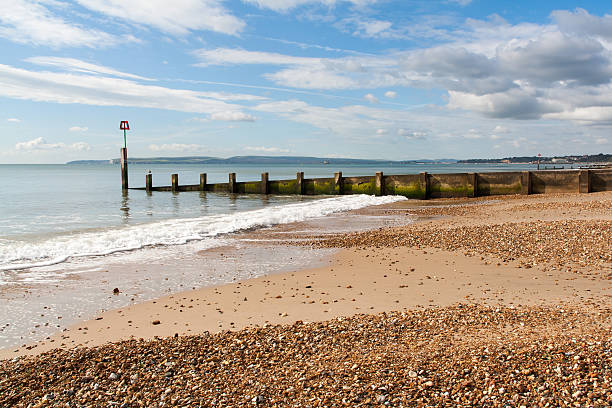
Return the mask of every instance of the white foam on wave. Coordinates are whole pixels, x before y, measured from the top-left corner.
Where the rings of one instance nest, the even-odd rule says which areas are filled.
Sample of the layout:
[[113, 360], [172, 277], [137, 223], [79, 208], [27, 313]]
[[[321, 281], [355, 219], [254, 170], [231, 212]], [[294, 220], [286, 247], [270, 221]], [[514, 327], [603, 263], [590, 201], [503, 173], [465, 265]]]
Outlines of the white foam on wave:
[[404, 200], [402, 196], [388, 196], [378, 197], [363, 195], [351, 195], [298, 203], [289, 204], [242, 212], [185, 219], [172, 219], [145, 224], [106, 229], [93, 232], [83, 232], [58, 236], [37, 242], [30, 242], [6, 240], [0, 243], [0, 271], [16, 270], [53, 265], [74, 258], [109, 255], [116, 252], [137, 250], [145, 247], [159, 245], [180, 245], [195, 240], [201, 240], [237, 231], [288, 223], [297, 222], [324, 216], [338, 212], [352, 210], [374, 205], [379, 205]]

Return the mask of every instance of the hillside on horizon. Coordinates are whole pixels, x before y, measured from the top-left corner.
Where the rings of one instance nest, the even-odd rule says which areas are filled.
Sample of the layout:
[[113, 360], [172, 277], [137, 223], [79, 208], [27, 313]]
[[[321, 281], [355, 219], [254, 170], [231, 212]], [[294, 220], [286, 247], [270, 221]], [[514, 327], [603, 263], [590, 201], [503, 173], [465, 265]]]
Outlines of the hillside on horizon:
[[[183, 157], [170, 157], [128, 158], [128, 163], [133, 164], [378, 164], [385, 163], [396, 164], [421, 163], [456, 163], [457, 159], [438, 159], [434, 160], [430, 159], [397, 161], [396, 160], [339, 158], [300, 156], [235, 156], [227, 158], [223, 158], [206, 156], [187, 156]], [[121, 159], [112, 159], [108, 160], [80, 160], [72, 161], [65, 163], [70, 165], [77, 164], [119, 164]]]

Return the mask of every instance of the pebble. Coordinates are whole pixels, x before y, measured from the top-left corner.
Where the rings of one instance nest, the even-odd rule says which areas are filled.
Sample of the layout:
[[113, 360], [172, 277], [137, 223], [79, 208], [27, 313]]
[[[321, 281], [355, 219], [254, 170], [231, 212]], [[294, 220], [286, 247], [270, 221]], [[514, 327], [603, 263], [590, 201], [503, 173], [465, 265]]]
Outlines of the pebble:
[[328, 235], [311, 240], [295, 241], [295, 245], [307, 245], [318, 248], [410, 247], [417, 249], [431, 247], [451, 251], [463, 251], [467, 255], [484, 255], [497, 257], [503, 262], [516, 261], [520, 267], [528, 269], [540, 265], [545, 269], [572, 269], [580, 273], [593, 272], [612, 280], [612, 221], [604, 220], [563, 220], [561, 221], [510, 223], [453, 227], [434, 225], [415, 224], [407, 226], [346, 234]]
[[387, 400], [387, 395], [378, 395], [376, 398], [376, 402], [380, 404], [385, 403]]
[[[395, 406], [550, 406], [607, 406], [612, 400], [612, 310], [568, 307], [514, 307], [463, 304], [447, 307], [357, 316], [296, 325], [271, 325], [205, 335], [147, 340], [129, 340], [92, 348], [59, 349], [39, 356], [0, 361], [0, 406], [24, 407], [37, 405], [46, 395], [54, 395], [52, 404], [58, 406], [119, 406], [125, 402], [131, 407], [160, 406], [161, 396], [165, 406], [242, 406], [246, 403], [264, 406], [364, 406], [368, 403]], [[127, 369], [130, 381], [120, 381], [119, 373]]]

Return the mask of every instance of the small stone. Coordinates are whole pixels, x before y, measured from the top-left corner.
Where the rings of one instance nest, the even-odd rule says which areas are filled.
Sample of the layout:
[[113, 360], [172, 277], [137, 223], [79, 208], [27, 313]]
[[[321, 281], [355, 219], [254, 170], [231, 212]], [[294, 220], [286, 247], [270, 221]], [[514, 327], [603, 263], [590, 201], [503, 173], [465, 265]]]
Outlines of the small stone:
[[114, 288], [113, 290], [113, 294], [116, 295], [117, 295], [121, 292], [120, 291], [118, 288]]
[[109, 379], [112, 380], [117, 380], [119, 378], [118, 374], [114, 373], [112, 373], [109, 375]]
[[152, 323], [153, 325], [157, 325], [161, 324], [161, 321], [159, 320], [156, 320], [152, 321]]

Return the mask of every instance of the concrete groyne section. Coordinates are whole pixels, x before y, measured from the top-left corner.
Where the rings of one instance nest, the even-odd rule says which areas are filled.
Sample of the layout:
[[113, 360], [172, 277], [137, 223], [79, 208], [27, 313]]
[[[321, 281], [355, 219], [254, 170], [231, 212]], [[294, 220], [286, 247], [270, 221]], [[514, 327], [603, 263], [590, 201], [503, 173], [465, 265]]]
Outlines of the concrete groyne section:
[[321, 195], [365, 194], [372, 195], [400, 195], [413, 199], [450, 198], [519, 194], [574, 193], [586, 193], [604, 191], [612, 191], [612, 168], [598, 169], [522, 171], [514, 172], [497, 172], [437, 174], [425, 173], [402, 175], [386, 175], [380, 172], [370, 176], [344, 177], [340, 171], [329, 178], [305, 178], [303, 172], [298, 172], [295, 179], [277, 180], [269, 180], [269, 173], [262, 173], [260, 181], [237, 182], [235, 173], [229, 174], [227, 183], [208, 184], [206, 173], [200, 174], [200, 184], [190, 185], [179, 185], [178, 173], [171, 176], [172, 185], [153, 187], [153, 174], [146, 174], [146, 188], [130, 188], [134, 190], [183, 192], [190, 191], [205, 191], [234, 194]]

